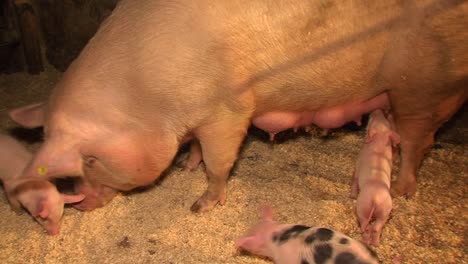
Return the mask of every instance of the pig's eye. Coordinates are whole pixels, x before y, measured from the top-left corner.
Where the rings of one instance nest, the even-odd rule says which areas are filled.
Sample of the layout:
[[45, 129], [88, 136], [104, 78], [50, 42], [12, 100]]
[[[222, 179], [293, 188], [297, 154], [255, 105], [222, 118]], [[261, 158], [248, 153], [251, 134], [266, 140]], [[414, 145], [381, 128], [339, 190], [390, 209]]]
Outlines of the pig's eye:
[[97, 160], [97, 158], [92, 156], [87, 156], [89, 157], [86, 157], [84, 161], [85, 161], [85, 165], [90, 168], [92, 168]]

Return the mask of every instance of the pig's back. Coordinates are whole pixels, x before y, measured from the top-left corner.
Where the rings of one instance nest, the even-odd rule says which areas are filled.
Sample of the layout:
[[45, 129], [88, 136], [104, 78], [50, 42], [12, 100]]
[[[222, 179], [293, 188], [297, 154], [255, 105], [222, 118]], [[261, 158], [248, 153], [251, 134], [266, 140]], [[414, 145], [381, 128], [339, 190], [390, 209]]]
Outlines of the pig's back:
[[[219, 34], [220, 41], [227, 43], [226, 59], [231, 66], [232, 82], [241, 86], [246, 86], [254, 90], [256, 103], [256, 114], [274, 110], [314, 110], [351, 101], [364, 101], [382, 92], [392, 88], [396, 75], [398, 81], [407, 74], [419, 74], [407, 71], [417, 69], [422, 72], [420, 83], [436, 77], [440, 83], [440, 92], [450, 91], [442, 86], [468, 76], [468, 45], [460, 45], [467, 36], [468, 20], [466, 16], [468, 9], [468, 3], [454, 0], [444, 1], [361, 1], [319, 1], [315, 0], [293, 1], [277, 1], [259, 0], [257, 1], [239, 1], [218, 1], [218, 5], [226, 6], [224, 18], [220, 16], [220, 27], [226, 31]], [[416, 65], [407, 66], [415, 62], [405, 60], [407, 54], [419, 53], [425, 58]], [[404, 58], [399, 61], [385, 60], [385, 57]]]
[[[85, 73], [77, 74], [70, 70], [65, 74], [81, 83], [91, 79], [92, 85], [81, 85], [80, 89], [67, 88], [66, 96], [73, 97], [73, 92], [83, 94], [84, 89], [91, 89], [90, 95], [102, 93], [102, 97], [109, 96], [107, 87], [126, 95], [114, 99], [111, 103], [119, 105], [122, 112], [134, 114], [136, 119], [150, 116], [161, 108], [170, 109], [176, 116], [191, 116], [183, 122], [197, 122], [192, 109], [199, 109], [198, 117], [209, 116], [213, 109], [205, 107], [215, 102], [232, 103], [242, 91], [252, 91], [255, 103], [255, 115], [274, 110], [311, 111], [352, 101], [359, 102], [370, 99], [391, 87], [379, 84], [379, 70], [390, 45], [390, 40], [397, 34], [408, 17], [401, 0], [373, 1], [369, 0], [353, 1], [285, 0], [281, 1], [259, 0], [181, 1], [123, 0], [102, 26], [99, 31], [72, 66]], [[453, 43], [454, 34], [446, 30], [447, 25], [442, 20], [434, 34], [438, 35], [444, 32], [441, 41]], [[404, 69], [403, 65], [391, 62], [397, 74]], [[464, 58], [468, 52], [458, 49], [452, 54], [458, 54]], [[458, 19], [450, 22], [463, 29]], [[417, 2], [422, 5], [431, 4], [430, 0]], [[463, 62], [457, 62], [456, 67], [460, 68]]]
[[394, 1], [347, 1], [343, 2], [329, 1], [290, 1], [252, 1], [254, 4], [241, 6], [238, 1], [233, 1], [229, 10], [239, 10], [238, 15], [232, 15], [232, 22], [224, 27], [228, 30], [222, 40], [230, 45], [227, 54], [228, 61], [232, 61], [235, 83], [248, 86], [254, 90], [256, 101], [256, 112], [261, 113], [267, 110], [316, 110], [323, 107], [336, 105], [351, 101], [364, 101], [383, 91], [369, 86], [381, 62], [390, 34], [389, 30], [396, 17], [402, 10]]
[[[130, 97], [136, 93], [128, 92], [128, 82], [140, 92], [138, 99], [150, 98], [158, 103], [156, 96], [144, 96], [158, 91], [167, 103], [186, 95], [192, 96], [195, 89], [206, 97], [214, 92], [205, 89], [234, 89], [253, 89], [258, 100], [257, 108], [261, 111], [265, 101], [276, 101], [278, 107], [294, 110], [284, 96], [285, 92], [305, 102], [309, 102], [311, 96], [322, 100], [320, 105], [311, 105], [312, 111], [324, 104], [333, 105], [354, 99], [367, 99], [379, 93], [377, 89], [364, 91], [376, 70], [384, 53], [388, 34], [389, 22], [399, 14], [401, 8], [395, 4], [396, 0], [375, 2], [369, 0], [340, 2], [309, 0], [298, 1], [294, 0], [275, 1], [269, 0], [172, 1], [122, 0], [72, 65], [86, 72], [87, 79], [101, 81], [104, 85], [127, 91]], [[178, 93], [172, 98], [168, 98], [175, 89]], [[97, 92], [104, 89], [89, 87]], [[336, 98], [337, 92], [344, 95]]]

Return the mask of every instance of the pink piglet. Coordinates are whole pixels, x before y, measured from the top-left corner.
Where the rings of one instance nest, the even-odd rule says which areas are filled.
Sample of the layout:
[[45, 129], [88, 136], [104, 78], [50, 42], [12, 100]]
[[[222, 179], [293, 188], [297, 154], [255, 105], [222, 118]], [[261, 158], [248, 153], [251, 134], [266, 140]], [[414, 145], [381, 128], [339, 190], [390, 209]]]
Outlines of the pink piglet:
[[43, 226], [49, 235], [58, 235], [60, 228], [60, 223], [63, 213], [64, 203], [73, 203], [78, 202], [84, 199], [84, 195], [69, 195], [59, 193], [55, 185], [45, 179], [37, 177], [26, 177], [22, 176], [23, 170], [31, 159], [32, 155], [26, 148], [13, 138], [4, 134], [0, 134], [0, 178], [3, 183], [7, 197], [13, 209], [19, 212], [22, 206], [30, 213], [39, 224]]
[[[389, 121], [381, 110], [376, 110], [371, 113], [367, 128], [367, 135], [365, 143], [361, 150], [357, 160], [352, 183], [351, 197], [357, 198], [356, 210], [364, 240], [367, 244], [378, 246], [380, 243], [380, 236], [384, 225], [388, 220], [392, 207], [392, 199], [390, 193], [390, 188], [392, 165], [393, 161], [392, 152], [392, 146], [396, 146], [400, 141], [399, 135], [392, 130], [391, 119], [389, 114]], [[375, 220], [371, 225], [371, 219]]]

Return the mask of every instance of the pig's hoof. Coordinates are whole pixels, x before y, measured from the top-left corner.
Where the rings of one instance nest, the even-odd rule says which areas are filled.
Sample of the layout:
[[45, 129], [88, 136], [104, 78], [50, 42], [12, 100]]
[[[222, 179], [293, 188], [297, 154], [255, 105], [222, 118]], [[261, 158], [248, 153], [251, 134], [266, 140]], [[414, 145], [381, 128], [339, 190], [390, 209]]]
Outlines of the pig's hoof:
[[72, 206], [74, 207], [74, 208], [81, 211], [90, 211], [94, 209], [94, 208], [91, 207], [87, 205], [76, 204]]
[[179, 168], [183, 168], [183, 170], [188, 171], [195, 171], [199, 166], [202, 160], [200, 159], [195, 159], [190, 157], [192, 156], [188, 153], [184, 154], [183, 154], [176, 158], [175, 165]]
[[371, 236], [370, 231], [365, 231], [362, 235], [362, 242], [363, 242], [368, 245], [370, 245], [371, 240]]
[[373, 246], [378, 247], [380, 244], [380, 235], [373, 234], [373, 236], [370, 244]]
[[406, 196], [408, 198], [412, 197], [415, 193], [417, 188], [417, 184], [416, 182], [408, 183], [401, 183], [397, 181], [393, 184], [392, 183], [391, 192], [391, 196], [395, 198], [398, 197], [402, 196]]
[[224, 191], [217, 197], [215, 198], [211, 197], [210, 199], [208, 192], [205, 192], [191, 207], [191, 211], [195, 213], [199, 213], [206, 212], [211, 210], [218, 204], [223, 205], [225, 204], [226, 196], [226, 192]]
[[193, 171], [197, 170], [198, 166], [199, 168], [200, 162], [196, 163], [198, 162], [193, 162], [187, 161], [187, 162], [184, 167], [184, 170], [187, 171]]
[[84, 201], [74, 204], [73, 203], [73, 207], [81, 211], [90, 211], [96, 208], [104, 206], [102, 204], [94, 200], [87, 200], [89, 201], [84, 200]]
[[198, 200], [192, 205], [190, 210], [195, 213], [201, 213], [209, 211], [213, 209], [219, 202], [218, 200], [211, 200], [203, 199], [203, 197]]

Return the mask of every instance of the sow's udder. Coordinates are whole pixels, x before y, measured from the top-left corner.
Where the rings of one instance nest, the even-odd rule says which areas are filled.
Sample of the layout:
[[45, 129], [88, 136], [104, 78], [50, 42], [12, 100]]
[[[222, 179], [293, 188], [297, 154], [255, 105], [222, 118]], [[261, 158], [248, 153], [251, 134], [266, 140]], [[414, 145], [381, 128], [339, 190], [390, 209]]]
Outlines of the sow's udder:
[[342, 126], [349, 122], [353, 121], [360, 125], [362, 115], [370, 112], [376, 109], [389, 109], [388, 96], [384, 93], [382, 94], [363, 102], [348, 103], [341, 105], [320, 109], [316, 111], [304, 111], [300, 112], [288, 111], [272, 111], [256, 116], [252, 119], [252, 123], [257, 127], [273, 135], [280, 132], [291, 128], [296, 129], [314, 124], [321, 128], [326, 129], [337, 128]]

